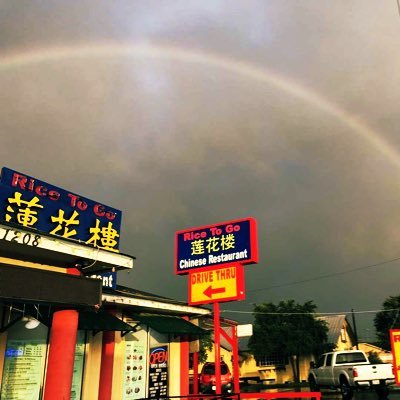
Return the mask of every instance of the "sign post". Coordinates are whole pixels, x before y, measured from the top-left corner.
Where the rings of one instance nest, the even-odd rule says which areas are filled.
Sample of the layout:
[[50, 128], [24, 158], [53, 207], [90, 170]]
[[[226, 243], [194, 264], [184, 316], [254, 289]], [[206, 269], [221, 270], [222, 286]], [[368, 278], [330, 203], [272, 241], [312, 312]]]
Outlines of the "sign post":
[[216, 388], [216, 394], [221, 394], [221, 366], [220, 361], [221, 363], [220, 352], [220, 310], [219, 303], [215, 302], [213, 306], [214, 314], [214, 330], [215, 352], [215, 366]]
[[232, 339], [233, 361], [233, 365], [234, 385], [234, 389], [236, 393], [240, 392], [239, 377], [240, 372], [239, 369], [238, 346], [237, 327], [233, 326], [231, 330], [232, 330]]
[[216, 395], [221, 394], [221, 365], [220, 346], [221, 334], [232, 346], [233, 356], [234, 390], [239, 393], [239, 376], [237, 336], [236, 327], [232, 328], [232, 338], [221, 328], [220, 319], [220, 308], [219, 303], [228, 301], [241, 300], [245, 299], [244, 278], [244, 265], [258, 263], [257, 230], [256, 221], [252, 218], [247, 218], [178, 231], [175, 236], [175, 274], [189, 274], [188, 301], [190, 305], [213, 303], [213, 313], [215, 352]]

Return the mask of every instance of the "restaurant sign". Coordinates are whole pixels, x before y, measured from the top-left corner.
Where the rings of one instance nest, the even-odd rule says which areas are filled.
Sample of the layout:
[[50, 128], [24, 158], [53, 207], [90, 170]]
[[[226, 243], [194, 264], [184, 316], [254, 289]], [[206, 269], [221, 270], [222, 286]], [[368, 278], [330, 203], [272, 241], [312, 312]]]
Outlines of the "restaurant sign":
[[212, 267], [213, 268], [235, 263], [244, 264], [258, 263], [257, 232], [256, 221], [252, 218], [231, 221], [178, 231], [175, 236], [175, 270], [176, 274], [186, 274], [194, 270], [200, 270]]
[[115, 272], [110, 271], [108, 272], [104, 272], [90, 275], [90, 278], [102, 280], [102, 288], [110, 289], [114, 289], [115, 291], [117, 284], [117, 273]]
[[16, 171], [3, 167], [0, 179], [0, 220], [27, 228], [35, 229], [39, 232], [81, 241], [88, 245], [114, 252], [118, 252], [122, 213], [118, 210], [88, 199]]

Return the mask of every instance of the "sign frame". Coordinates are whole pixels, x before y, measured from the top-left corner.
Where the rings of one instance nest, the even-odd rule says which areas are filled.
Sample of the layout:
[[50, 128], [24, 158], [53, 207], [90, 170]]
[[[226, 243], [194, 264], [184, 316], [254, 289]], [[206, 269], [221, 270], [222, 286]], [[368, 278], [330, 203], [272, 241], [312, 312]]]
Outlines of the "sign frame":
[[[241, 300], [245, 300], [245, 290], [244, 269], [243, 265], [239, 264], [231, 264], [228, 266], [224, 266], [212, 269], [208, 268], [207, 270], [198, 271], [200, 270], [193, 271], [189, 273], [188, 298], [188, 305], [195, 305], [208, 304], [218, 302], [225, 302]], [[213, 274], [229, 268], [235, 268], [236, 271], [235, 276], [236, 295], [229, 295], [225, 297], [213, 298], [212, 295], [210, 296], [204, 292], [204, 300], [200, 299], [194, 299], [192, 277], [195, 274], [202, 274], [206, 273]], [[210, 293], [211, 292], [218, 289], [213, 289], [211, 284], [206, 290], [210, 289]], [[219, 287], [223, 286], [221, 282]]]
[[[240, 265], [254, 264], [258, 263], [259, 258], [258, 249], [257, 221], [252, 217], [245, 218], [232, 220], [206, 225], [198, 227], [194, 227], [182, 230], [176, 231], [175, 236], [174, 265], [175, 275], [185, 275], [190, 273], [190, 271], [195, 271], [200, 272], [209, 269], [214, 269], [234, 264], [242, 264]], [[227, 228], [229, 226], [237, 225], [245, 222], [249, 222], [249, 234], [248, 241], [250, 254], [250, 258], [230, 260], [223, 262], [212, 264], [207, 263], [204, 265], [193, 266], [184, 269], [180, 269], [179, 265], [181, 261], [179, 257], [180, 248], [179, 250], [180, 235], [193, 233], [193, 235], [198, 231], [204, 232], [219, 229], [223, 227]]]

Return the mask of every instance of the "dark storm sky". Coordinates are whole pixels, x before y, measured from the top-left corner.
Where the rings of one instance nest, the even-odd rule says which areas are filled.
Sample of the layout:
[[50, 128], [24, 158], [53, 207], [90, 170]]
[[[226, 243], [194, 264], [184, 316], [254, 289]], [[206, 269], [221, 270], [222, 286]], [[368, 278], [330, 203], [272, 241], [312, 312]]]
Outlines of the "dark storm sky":
[[[398, 109], [400, 102], [400, 17], [395, 0], [144, 1], [0, 1], [0, 100], [1, 164], [122, 210], [121, 251], [138, 257], [132, 272], [119, 274], [119, 283], [181, 300], [187, 300], [187, 278], [173, 275], [173, 242], [175, 230], [249, 216], [258, 219], [260, 263], [246, 268], [247, 300], [223, 305], [223, 316], [245, 322], [251, 321], [252, 303], [293, 299], [302, 302], [313, 299], [321, 312], [378, 310], [386, 296], [399, 294], [399, 261], [368, 268], [354, 269], [400, 257], [400, 142]], [[369, 336], [371, 313], [359, 314], [362, 337]], [[322, 280], [313, 278], [349, 271]]]

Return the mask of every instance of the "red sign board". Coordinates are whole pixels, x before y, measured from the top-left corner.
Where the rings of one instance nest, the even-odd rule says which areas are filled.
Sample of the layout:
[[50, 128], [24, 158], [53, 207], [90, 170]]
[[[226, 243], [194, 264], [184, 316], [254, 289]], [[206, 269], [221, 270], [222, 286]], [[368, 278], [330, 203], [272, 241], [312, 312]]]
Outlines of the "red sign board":
[[192, 228], [176, 232], [175, 239], [175, 270], [176, 274], [187, 274], [193, 271], [197, 271], [210, 268], [213, 269], [223, 266], [235, 264], [250, 264], [258, 262], [257, 229], [256, 222], [253, 218], [246, 218], [244, 219], [229, 221], [216, 224]]

